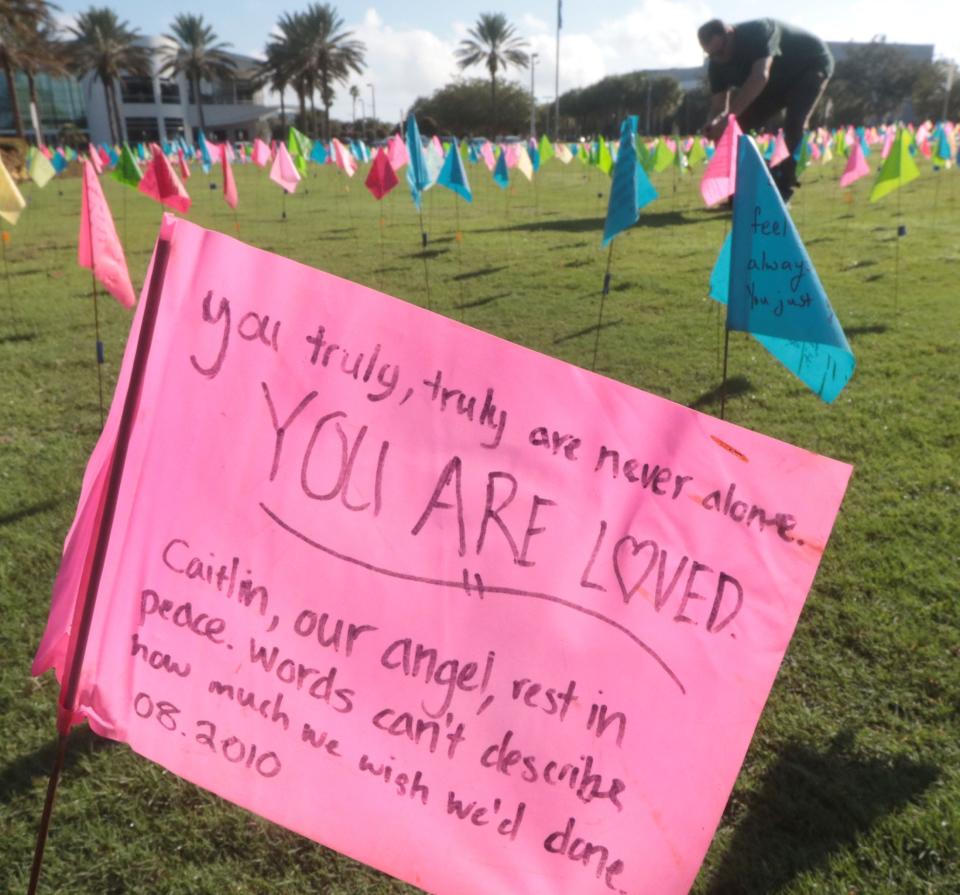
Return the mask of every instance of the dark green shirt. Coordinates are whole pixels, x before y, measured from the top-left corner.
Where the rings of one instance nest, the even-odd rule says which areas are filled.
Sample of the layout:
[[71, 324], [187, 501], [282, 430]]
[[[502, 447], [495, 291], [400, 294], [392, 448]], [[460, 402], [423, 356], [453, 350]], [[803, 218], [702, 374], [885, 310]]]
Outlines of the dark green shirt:
[[834, 61], [825, 43], [811, 33], [771, 18], [765, 18], [734, 25], [732, 58], [728, 63], [709, 62], [708, 75], [712, 92], [717, 93], [743, 85], [756, 61], [767, 56], [773, 56], [769, 86], [775, 89], [788, 85], [809, 70], [821, 71], [828, 77], [833, 73]]

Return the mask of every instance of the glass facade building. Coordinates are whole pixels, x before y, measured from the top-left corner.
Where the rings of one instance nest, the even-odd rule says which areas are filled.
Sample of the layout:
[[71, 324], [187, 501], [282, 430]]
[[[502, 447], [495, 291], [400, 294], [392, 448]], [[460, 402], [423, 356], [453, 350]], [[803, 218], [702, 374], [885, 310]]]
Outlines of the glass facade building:
[[[52, 77], [46, 74], [38, 74], [35, 79], [39, 115], [43, 132], [48, 141], [56, 141], [57, 134], [64, 125], [70, 125], [85, 133], [88, 128], [86, 99], [80, 83], [73, 77]], [[35, 138], [34, 129], [30, 113], [30, 102], [27, 78], [23, 73], [16, 73], [15, 85], [24, 127], [29, 138]], [[14, 115], [5, 78], [0, 77], [0, 135], [15, 135]]]

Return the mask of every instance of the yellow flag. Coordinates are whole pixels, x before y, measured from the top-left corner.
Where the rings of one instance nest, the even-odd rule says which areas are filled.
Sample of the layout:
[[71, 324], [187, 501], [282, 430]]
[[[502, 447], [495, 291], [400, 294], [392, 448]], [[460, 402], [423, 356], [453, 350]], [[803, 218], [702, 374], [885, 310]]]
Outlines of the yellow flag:
[[17, 222], [21, 212], [26, 203], [0, 157], [0, 217], [14, 226]]
[[43, 153], [35, 151], [33, 156], [28, 165], [28, 172], [31, 178], [39, 188], [45, 187], [49, 181], [55, 177], [57, 171]]

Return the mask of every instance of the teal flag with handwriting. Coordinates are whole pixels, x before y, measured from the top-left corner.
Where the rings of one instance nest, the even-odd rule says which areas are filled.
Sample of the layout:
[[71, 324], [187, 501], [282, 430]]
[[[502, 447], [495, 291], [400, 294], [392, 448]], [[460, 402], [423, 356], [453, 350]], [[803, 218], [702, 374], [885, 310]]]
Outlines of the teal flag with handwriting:
[[807, 252], [753, 140], [744, 135], [739, 139], [737, 177], [732, 231], [724, 245], [710, 279], [710, 294], [714, 299], [728, 304], [727, 329], [751, 333], [768, 351], [827, 403], [834, 401], [855, 371], [855, 359]]
[[656, 198], [658, 194], [650, 182], [638, 160], [636, 144], [637, 116], [630, 116], [622, 123], [618, 153], [614, 167], [602, 242], [602, 246], [606, 247], [616, 235], [632, 226], [638, 221], [641, 208]]

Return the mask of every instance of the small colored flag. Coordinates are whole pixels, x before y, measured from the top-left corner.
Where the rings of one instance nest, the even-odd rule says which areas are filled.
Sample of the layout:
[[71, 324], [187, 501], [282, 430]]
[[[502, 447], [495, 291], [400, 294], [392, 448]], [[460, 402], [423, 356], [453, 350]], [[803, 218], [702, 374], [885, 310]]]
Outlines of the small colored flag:
[[409, 157], [405, 143], [399, 134], [394, 134], [389, 139], [387, 145], [387, 150], [391, 166], [395, 172], [399, 172], [401, 168], [408, 163]]
[[556, 155], [553, 145], [545, 133], [543, 134], [539, 142], [538, 148], [540, 164], [544, 164]]
[[431, 184], [423, 150], [423, 146], [415, 115], [410, 112], [406, 124], [406, 148], [408, 159], [407, 180], [415, 206], [420, 210], [422, 194]]
[[130, 187], [137, 188], [143, 176], [129, 144], [124, 143], [118, 159], [117, 163], [112, 172], [112, 177], [119, 182]]
[[766, 349], [828, 404], [836, 398], [854, 372], [855, 359], [807, 252], [753, 139], [740, 135], [738, 147], [737, 180], [734, 201], [732, 231], [718, 258], [711, 280], [711, 297], [728, 304], [727, 329], [751, 333]]
[[[28, 172], [30, 177], [39, 188], [45, 187], [56, 175], [56, 171], [51, 162], [41, 153], [35, 151], [32, 155], [28, 164]], [[91, 152], [91, 159], [97, 153]]]
[[263, 168], [270, 162], [270, 148], [265, 142], [258, 137], [254, 141], [252, 151], [252, 159], [257, 166]]
[[232, 209], [236, 210], [238, 203], [238, 197], [236, 185], [230, 162], [228, 150], [228, 144], [224, 143], [221, 147], [221, 159], [223, 170], [224, 183], [223, 188], [223, 193], [225, 201]]
[[315, 140], [313, 144], [310, 155], [310, 160], [317, 164], [322, 165], [326, 163], [328, 159], [328, 153], [326, 148], [321, 140]]
[[532, 160], [525, 146], [518, 145], [516, 168], [526, 177], [528, 181], [532, 180], [534, 172]]
[[304, 134], [292, 126], [289, 129], [287, 141], [287, 148], [299, 174], [303, 177], [307, 175], [307, 159], [312, 148], [312, 141]]
[[840, 184], [841, 188], [845, 188], [849, 186], [857, 180], [871, 172], [858, 140], [854, 144], [844, 171], [840, 179]]
[[160, 147], [154, 143], [152, 147], [152, 157], [137, 187], [139, 191], [175, 211], [187, 213], [191, 205], [191, 199]]
[[26, 205], [25, 201], [0, 157], [0, 217], [12, 225], [16, 225], [21, 212]]
[[707, 166], [700, 184], [701, 194], [707, 206], [712, 206], [727, 199], [734, 194], [736, 188], [737, 168], [737, 141], [742, 133], [735, 116], [730, 114], [725, 129]]
[[280, 186], [288, 193], [294, 193], [301, 178], [287, 148], [283, 143], [278, 143], [275, 157], [269, 173], [269, 178]]
[[573, 159], [573, 155], [568, 145], [562, 142], [558, 142], [555, 146], [554, 151], [555, 157], [564, 164], [569, 164]]
[[769, 164], [770, 168], [775, 167], [788, 158], [790, 154], [785, 139], [784, 133], [781, 128], [777, 134], [773, 151], [769, 160]]
[[452, 148], [448, 153], [437, 179], [438, 184], [451, 190], [468, 202], [472, 202], [472, 192], [470, 188], [466, 173], [456, 140], [455, 139]]
[[83, 173], [80, 226], [78, 242], [78, 264], [91, 270], [96, 278], [124, 307], [133, 308], [136, 299], [124, 255], [107, 202], [92, 164], [84, 162]]
[[356, 161], [351, 153], [344, 144], [334, 137], [331, 142], [331, 150], [335, 163], [348, 177], [352, 177], [356, 171], [357, 167]]
[[607, 246], [619, 233], [635, 224], [639, 218], [638, 193], [638, 175], [648, 180], [637, 159], [636, 142], [637, 116], [630, 116], [622, 123], [617, 159], [614, 166], [602, 241], [602, 247]]
[[501, 147], [493, 172], [493, 179], [501, 189], [506, 189], [509, 185], [509, 175], [506, 157], [505, 149]]
[[181, 178], [185, 181], [189, 178], [191, 173], [182, 148], [178, 148], [177, 152], [178, 154], [178, 164], [180, 171]]
[[376, 199], [380, 200], [400, 183], [391, 164], [387, 147], [381, 147], [377, 152], [364, 184]]
[[660, 138], [657, 142], [653, 155], [653, 169], [655, 173], [661, 173], [669, 168], [674, 159], [674, 154], [663, 138]]
[[613, 168], [613, 159], [608, 145], [604, 139], [600, 136], [596, 156], [595, 166], [604, 173], [609, 175]]
[[893, 191], [919, 177], [919, 170], [910, 153], [910, 145], [912, 138], [902, 126], [897, 132], [896, 137], [892, 139], [890, 151], [879, 170], [877, 178], [870, 195], [870, 202], [877, 201]]

